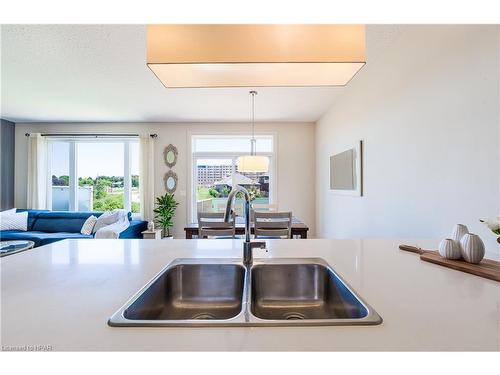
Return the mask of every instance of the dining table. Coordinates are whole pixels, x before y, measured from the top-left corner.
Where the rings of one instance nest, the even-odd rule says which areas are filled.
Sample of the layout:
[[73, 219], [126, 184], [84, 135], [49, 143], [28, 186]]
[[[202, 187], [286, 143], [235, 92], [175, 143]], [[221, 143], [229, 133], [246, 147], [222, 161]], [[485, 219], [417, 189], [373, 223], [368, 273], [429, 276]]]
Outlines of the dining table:
[[[292, 217], [291, 235], [293, 239], [294, 238], [307, 239], [307, 234], [309, 229], [307, 225], [297, 217]], [[191, 223], [184, 228], [185, 232], [185, 239], [191, 239], [195, 236], [198, 236], [198, 223]], [[245, 235], [245, 221], [243, 217], [237, 216], [235, 220], [235, 235]], [[254, 226], [252, 221], [250, 227], [252, 235], [254, 232]]]

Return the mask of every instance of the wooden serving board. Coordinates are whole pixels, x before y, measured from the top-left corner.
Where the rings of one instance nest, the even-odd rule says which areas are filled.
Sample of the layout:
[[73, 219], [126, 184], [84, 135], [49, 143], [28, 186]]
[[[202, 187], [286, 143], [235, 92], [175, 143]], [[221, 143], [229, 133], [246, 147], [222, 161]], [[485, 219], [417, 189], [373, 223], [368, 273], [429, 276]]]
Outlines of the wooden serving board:
[[408, 251], [420, 254], [420, 259], [429, 262], [457, 270], [500, 282], [500, 262], [488, 259], [484, 259], [478, 264], [472, 264], [462, 260], [452, 260], [441, 257], [437, 251], [425, 250], [413, 246], [405, 245], [401, 245], [398, 247], [402, 250]]
[[406, 245], [403, 244], [398, 247], [402, 250], [411, 252], [419, 254], [423, 253], [425, 250], [422, 249], [414, 246]]

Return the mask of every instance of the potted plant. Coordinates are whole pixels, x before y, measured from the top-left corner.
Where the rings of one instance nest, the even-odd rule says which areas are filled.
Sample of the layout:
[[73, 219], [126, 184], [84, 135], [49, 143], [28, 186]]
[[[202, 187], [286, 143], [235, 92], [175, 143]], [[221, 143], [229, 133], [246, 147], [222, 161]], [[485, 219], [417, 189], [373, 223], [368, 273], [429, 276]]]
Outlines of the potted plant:
[[[487, 219], [480, 219], [480, 221], [488, 226], [488, 227], [492, 232], [498, 236], [500, 236], [500, 217], [495, 217], [497, 218]], [[500, 243], [500, 237], [497, 237], [497, 242]]]
[[175, 215], [175, 211], [179, 203], [175, 199], [173, 193], [167, 193], [164, 195], [156, 198], [156, 207], [154, 210], [156, 223], [157, 222], [163, 230], [163, 235], [171, 239], [174, 237], [170, 235], [170, 230], [173, 226], [173, 219]]

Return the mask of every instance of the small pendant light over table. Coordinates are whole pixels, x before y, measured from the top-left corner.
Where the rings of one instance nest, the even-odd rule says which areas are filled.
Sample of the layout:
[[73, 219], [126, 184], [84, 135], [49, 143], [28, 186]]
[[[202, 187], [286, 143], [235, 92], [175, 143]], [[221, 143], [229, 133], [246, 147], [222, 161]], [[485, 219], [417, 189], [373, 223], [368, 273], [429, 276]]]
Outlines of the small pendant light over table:
[[269, 168], [269, 158], [265, 156], [260, 156], [256, 155], [255, 123], [255, 96], [257, 95], [257, 91], [249, 91], [252, 98], [252, 129], [251, 148], [250, 155], [247, 155], [239, 157], [237, 162], [238, 172], [267, 172]]

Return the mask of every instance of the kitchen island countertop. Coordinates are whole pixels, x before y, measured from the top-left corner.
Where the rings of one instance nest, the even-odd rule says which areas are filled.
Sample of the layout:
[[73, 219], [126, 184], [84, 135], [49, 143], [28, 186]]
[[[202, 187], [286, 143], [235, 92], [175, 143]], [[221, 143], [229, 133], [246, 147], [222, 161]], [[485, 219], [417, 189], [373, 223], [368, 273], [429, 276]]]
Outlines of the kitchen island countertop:
[[404, 243], [436, 248], [437, 241], [385, 240], [267, 240], [268, 251], [254, 250], [255, 258], [296, 257], [321, 257], [366, 301], [383, 317], [383, 324], [374, 326], [266, 327], [208, 327], [204, 328], [138, 327], [109, 327], [107, 319], [153, 277], [176, 258], [239, 258], [242, 254], [242, 240], [66, 240], [2, 258], [1, 263], [1, 350], [24, 350], [30, 346], [54, 350], [143, 350], [304, 350], [426, 350], [500, 350], [500, 283], [421, 261], [417, 255], [399, 250], [397, 245]]

